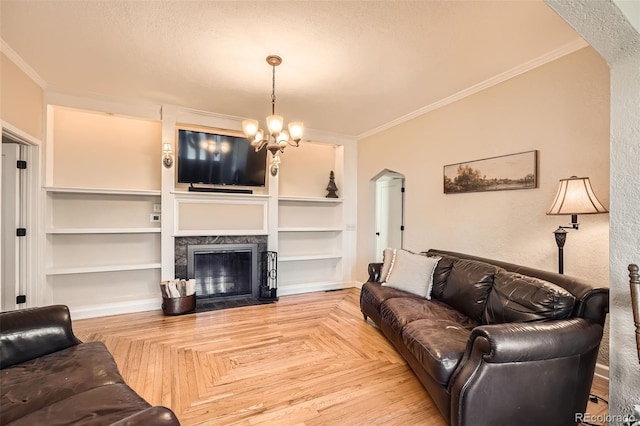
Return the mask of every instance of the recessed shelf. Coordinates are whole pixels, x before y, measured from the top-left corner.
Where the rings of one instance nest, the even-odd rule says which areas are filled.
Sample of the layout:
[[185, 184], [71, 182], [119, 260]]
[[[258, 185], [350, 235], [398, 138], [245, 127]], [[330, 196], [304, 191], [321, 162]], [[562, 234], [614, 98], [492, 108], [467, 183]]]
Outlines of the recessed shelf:
[[339, 259], [343, 258], [341, 254], [321, 254], [319, 255], [311, 255], [289, 256], [279, 256], [278, 259], [279, 262], [306, 261], [321, 260]]
[[160, 233], [162, 228], [156, 227], [148, 227], [146, 228], [54, 228], [46, 231], [47, 234], [123, 234], [156, 233]]
[[344, 199], [340, 198], [332, 198], [312, 197], [308, 197], [286, 196], [279, 197], [279, 201], [288, 202], [297, 202], [320, 203], [342, 203]]
[[279, 232], [340, 232], [344, 229], [337, 227], [283, 227], [278, 229]]
[[74, 267], [60, 268], [53, 268], [47, 271], [47, 275], [67, 275], [72, 274], [95, 273], [108, 272], [127, 271], [153, 269], [161, 269], [161, 263], [143, 263], [141, 264], [123, 264], [117, 265], [95, 266]]
[[67, 193], [86, 194], [109, 195], [121, 195], [144, 196], [161, 196], [161, 190], [144, 190], [126, 189], [104, 188], [90, 188], [68, 187], [43, 187], [44, 190], [49, 193]]

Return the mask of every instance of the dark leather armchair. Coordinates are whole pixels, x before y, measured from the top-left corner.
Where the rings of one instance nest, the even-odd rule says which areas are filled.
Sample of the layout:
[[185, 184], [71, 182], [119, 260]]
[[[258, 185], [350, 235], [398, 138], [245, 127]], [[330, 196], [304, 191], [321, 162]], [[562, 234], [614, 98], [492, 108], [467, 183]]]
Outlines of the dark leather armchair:
[[0, 313], [0, 423], [16, 425], [84, 423], [90, 420], [91, 425], [179, 425], [179, 421], [170, 409], [163, 407], [152, 407], [125, 384], [110, 353], [101, 342], [82, 343], [73, 333], [69, 311], [66, 306], [57, 305], [9, 312]]

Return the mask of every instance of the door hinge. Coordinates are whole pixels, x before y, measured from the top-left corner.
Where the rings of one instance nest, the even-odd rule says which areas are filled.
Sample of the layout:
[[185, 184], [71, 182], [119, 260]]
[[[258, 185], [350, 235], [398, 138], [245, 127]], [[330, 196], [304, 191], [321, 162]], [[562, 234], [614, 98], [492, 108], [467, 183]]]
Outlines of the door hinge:
[[405, 229], [404, 225], [401, 225], [400, 230], [402, 231], [406, 230]]
[[23, 160], [17, 160], [17, 168], [20, 169], [26, 169], [27, 167], [27, 162]]
[[26, 228], [17, 228], [16, 231], [16, 236], [21, 237], [27, 236], [26, 235]]
[[16, 298], [16, 302], [17, 304], [21, 304], [26, 303], [26, 295], [18, 295]]
[[404, 193], [405, 192], [405, 188], [403, 187], [401, 187], [401, 192]]

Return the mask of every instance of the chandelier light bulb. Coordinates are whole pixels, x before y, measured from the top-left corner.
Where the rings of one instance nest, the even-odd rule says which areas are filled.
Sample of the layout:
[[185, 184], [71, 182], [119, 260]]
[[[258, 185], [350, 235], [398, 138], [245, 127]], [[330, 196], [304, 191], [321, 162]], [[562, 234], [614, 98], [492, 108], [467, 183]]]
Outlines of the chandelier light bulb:
[[289, 132], [291, 139], [295, 141], [295, 142], [299, 142], [302, 138], [304, 130], [304, 124], [301, 122], [291, 122], [288, 126]]
[[[258, 129], [256, 133], [252, 142], [252, 145], [256, 146], [260, 144], [264, 139], [264, 132], [262, 129]], [[251, 137], [247, 137], [250, 139], [251, 139]]]
[[275, 137], [276, 136], [282, 131], [283, 126], [283, 122], [284, 120], [282, 116], [275, 115], [271, 115], [266, 118], [267, 126], [270, 134]]
[[256, 135], [259, 129], [259, 124], [257, 120], [249, 119], [247, 119], [242, 121], [242, 125], [243, 131], [247, 138], [249, 139], [253, 139]]
[[285, 130], [284, 130], [280, 132], [277, 138], [277, 141], [280, 146], [286, 146], [289, 140], [289, 132]]

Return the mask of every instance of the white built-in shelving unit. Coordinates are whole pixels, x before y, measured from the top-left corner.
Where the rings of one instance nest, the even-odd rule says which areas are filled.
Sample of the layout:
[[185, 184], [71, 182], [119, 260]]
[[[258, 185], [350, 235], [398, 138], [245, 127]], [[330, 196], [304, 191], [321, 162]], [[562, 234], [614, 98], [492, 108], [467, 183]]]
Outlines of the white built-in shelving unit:
[[84, 312], [99, 306], [110, 306], [129, 303], [140, 295], [140, 299], [149, 300], [157, 291], [161, 268], [160, 253], [160, 223], [150, 221], [156, 205], [160, 205], [160, 191], [106, 188], [44, 187], [48, 214], [45, 227], [47, 252], [45, 274], [53, 292], [53, 301], [72, 305], [80, 316], [91, 315]]
[[[240, 132], [240, 120], [168, 105], [161, 108], [132, 108], [116, 103], [52, 96], [62, 103], [47, 105], [47, 128], [43, 198], [46, 213], [41, 223], [44, 252], [42, 268], [47, 302], [67, 304], [75, 318], [159, 309], [161, 298], [158, 285], [161, 280], [175, 278], [175, 238], [191, 236], [266, 236], [268, 250], [278, 251], [278, 280], [279, 296], [347, 287], [352, 285], [351, 266], [354, 262], [355, 180], [354, 170], [357, 147], [353, 138], [310, 130], [299, 149], [287, 148], [278, 175], [267, 174], [265, 187], [252, 189], [254, 193], [189, 192], [187, 185], [177, 182], [177, 160], [171, 168], [162, 167], [160, 157], [162, 144], [171, 143], [177, 156], [177, 129], [184, 125], [217, 131]], [[341, 198], [324, 198], [330, 171], [334, 171]], [[161, 214], [160, 223], [150, 218]]]
[[[132, 256], [127, 253], [127, 247], [137, 240], [139, 245], [157, 246], [158, 237], [153, 235], [160, 233], [159, 223], [139, 226], [150, 220], [154, 204], [160, 204], [160, 191], [94, 188], [45, 187], [49, 214], [46, 233], [49, 240], [49, 257], [52, 261], [47, 269], [47, 275], [63, 275], [153, 269], [160, 269], [159, 255], [145, 262], [126, 262]], [[93, 253], [94, 257], [90, 259], [82, 254], [93, 249], [99, 253]], [[58, 260], [58, 253], [65, 251], [64, 260]], [[69, 265], [74, 259], [79, 263]], [[57, 262], [65, 262], [63, 267]], [[88, 261], [96, 265], [87, 265]]]
[[342, 245], [344, 225], [343, 220], [343, 199], [299, 196], [279, 196], [278, 201], [278, 247], [279, 287], [283, 293], [302, 291], [306, 288], [332, 288], [339, 285], [343, 280], [342, 272], [343, 254]]

